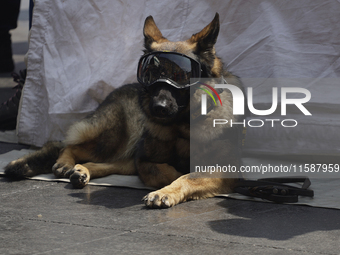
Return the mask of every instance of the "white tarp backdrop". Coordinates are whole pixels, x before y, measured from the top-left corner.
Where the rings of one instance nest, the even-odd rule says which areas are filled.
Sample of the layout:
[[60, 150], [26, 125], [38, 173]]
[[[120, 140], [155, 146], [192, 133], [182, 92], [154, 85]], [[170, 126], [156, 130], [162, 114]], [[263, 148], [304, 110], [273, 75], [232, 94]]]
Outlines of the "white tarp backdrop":
[[[39, 146], [43, 145], [47, 140], [62, 140], [68, 126], [96, 108], [109, 92], [123, 84], [136, 81], [136, 68], [137, 62], [142, 53], [143, 36], [142, 29], [146, 16], [152, 15], [164, 36], [171, 40], [184, 40], [199, 31], [212, 20], [217, 11], [220, 15], [220, 32], [216, 46], [216, 51], [230, 71], [243, 78], [246, 86], [253, 86], [256, 105], [271, 106], [271, 87], [293, 86], [306, 88], [311, 92], [312, 98], [306, 106], [313, 115], [308, 117], [302, 117], [297, 128], [288, 130], [281, 127], [248, 128], [245, 150], [253, 152], [283, 154], [306, 154], [339, 155], [340, 147], [339, 129], [340, 125], [340, 77], [340, 0], [305, 0], [297, 1], [275, 0], [236, 1], [220, 0], [171, 0], [167, 1], [141, 0], [110, 1], [106, 0], [75, 0], [71, 1], [59, 0], [36, 0], [35, 5], [28, 58], [28, 75], [24, 89], [18, 126], [19, 142]], [[290, 117], [274, 116], [279, 119], [286, 118], [300, 118], [302, 113], [296, 110]]]

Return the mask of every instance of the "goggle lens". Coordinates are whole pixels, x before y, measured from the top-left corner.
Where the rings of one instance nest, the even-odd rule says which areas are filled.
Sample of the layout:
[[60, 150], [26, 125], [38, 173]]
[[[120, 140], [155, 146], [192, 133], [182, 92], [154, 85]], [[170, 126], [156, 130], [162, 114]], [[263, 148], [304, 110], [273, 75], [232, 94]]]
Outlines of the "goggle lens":
[[137, 76], [139, 82], [145, 86], [149, 86], [156, 82], [160, 80], [166, 80], [170, 82], [174, 86], [178, 88], [182, 88], [190, 86], [190, 78], [200, 78], [200, 64], [193, 59], [181, 54], [172, 52], [155, 52], [142, 56], [139, 62]]

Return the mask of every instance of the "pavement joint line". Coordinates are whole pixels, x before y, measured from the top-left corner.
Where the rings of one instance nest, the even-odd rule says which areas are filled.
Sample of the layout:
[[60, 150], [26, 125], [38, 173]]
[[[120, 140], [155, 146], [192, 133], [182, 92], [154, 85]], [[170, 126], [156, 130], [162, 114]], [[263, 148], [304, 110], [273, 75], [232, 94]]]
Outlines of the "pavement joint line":
[[19, 219], [23, 221], [28, 221], [44, 223], [49, 223], [62, 225], [69, 226], [77, 226], [81, 227], [90, 228], [104, 229], [111, 230], [122, 231], [127, 233], [132, 232], [136, 232], [136, 231], [124, 229], [120, 229], [118, 228], [101, 226], [91, 225], [81, 224], [77, 223], [65, 222], [61, 221], [49, 220], [33, 218], [27, 218], [20, 216], [16, 216], [6, 215], [4, 216], [0, 216], [0, 218], [7, 218], [14, 219], [18, 220]]
[[[125, 231], [130, 232], [130, 230], [124, 230], [116, 228], [110, 227], [101, 226], [89, 225], [77, 223], [66, 222], [60, 221], [49, 220], [39, 219], [31, 218], [27, 218], [27, 220], [32, 221], [48, 223], [58, 224], [63, 225], [77, 226], [89, 228], [107, 229], [112, 230]], [[24, 218], [23, 219], [24, 221]]]

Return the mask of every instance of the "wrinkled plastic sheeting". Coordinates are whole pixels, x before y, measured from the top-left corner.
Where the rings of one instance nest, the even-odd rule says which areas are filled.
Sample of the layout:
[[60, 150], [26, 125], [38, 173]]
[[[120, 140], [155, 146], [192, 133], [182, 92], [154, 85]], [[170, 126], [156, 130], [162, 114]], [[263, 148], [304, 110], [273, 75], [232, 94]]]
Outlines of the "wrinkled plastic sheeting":
[[[19, 142], [39, 146], [50, 140], [62, 140], [69, 125], [93, 111], [109, 92], [123, 84], [135, 82], [137, 63], [143, 48], [143, 36], [142, 29], [146, 16], [152, 15], [164, 36], [173, 41], [186, 39], [203, 28], [213, 19], [215, 12], [219, 12], [221, 25], [216, 47], [216, 51], [230, 71], [245, 79], [245, 86], [253, 86], [253, 82], [246, 82], [254, 78], [310, 78], [310, 81], [302, 85], [312, 92], [313, 121], [307, 120], [307, 124], [303, 124], [303, 133], [312, 135], [300, 136], [297, 132], [289, 143], [283, 143], [291, 136], [280, 130], [248, 129], [246, 150], [279, 153], [289, 151], [298, 154], [308, 147], [308, 151], [314, 150], [313, 145], [323, 143], [323, 147], [334, 137], [339, 126], [339, 114], [328, 113], [326, 105], [333, 109], [338, 108], [337, 92], [340, 82], [336, 82], [340, 72], [339, 45], [340, 34], [340, 2], [331, 0], [289, 1], [238, 1], [216, 0], [202, 1], [177, 0], [165, 1], [147, 0], [133, 1], [83, 0], [63, 1], [36, 0], [33, 18], [33, 24], [28, 57], [28, 75], [24, 89], [18, 128]], [[270, 95], [272, 83], [257, 83], [266, 95]], [[328, 153], [335, 153], [339, 151], [339, 143], [334, 142], [328, 145]], [[313, 134], [324, 130], [325, 125], [319, 124], [332, 122], [332, 128], [319, 137]], [[336, 81], [323, 87], [315, 80], [330, 78]], [[255, 100], [255, 107], [267, 102], [265, 96]], [[274, 142], [265, 144], [261, 139]]]

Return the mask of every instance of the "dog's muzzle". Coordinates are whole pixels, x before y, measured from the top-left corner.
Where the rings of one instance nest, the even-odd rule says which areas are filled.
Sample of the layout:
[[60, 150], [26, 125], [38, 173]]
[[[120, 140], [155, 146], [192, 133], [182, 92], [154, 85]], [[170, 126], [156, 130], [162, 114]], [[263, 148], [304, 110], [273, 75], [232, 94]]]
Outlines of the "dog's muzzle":
[[154, 116], [161, 118], [166, 118], [171, 117], [177, 114], [178, 110], [178, 106], [176, 102], [176, 100], [173, 96], [170, 91], [166, 90], [160, 90], [158, 94], [152, 98], [152, 102], [151, 111], [152, 111]]

